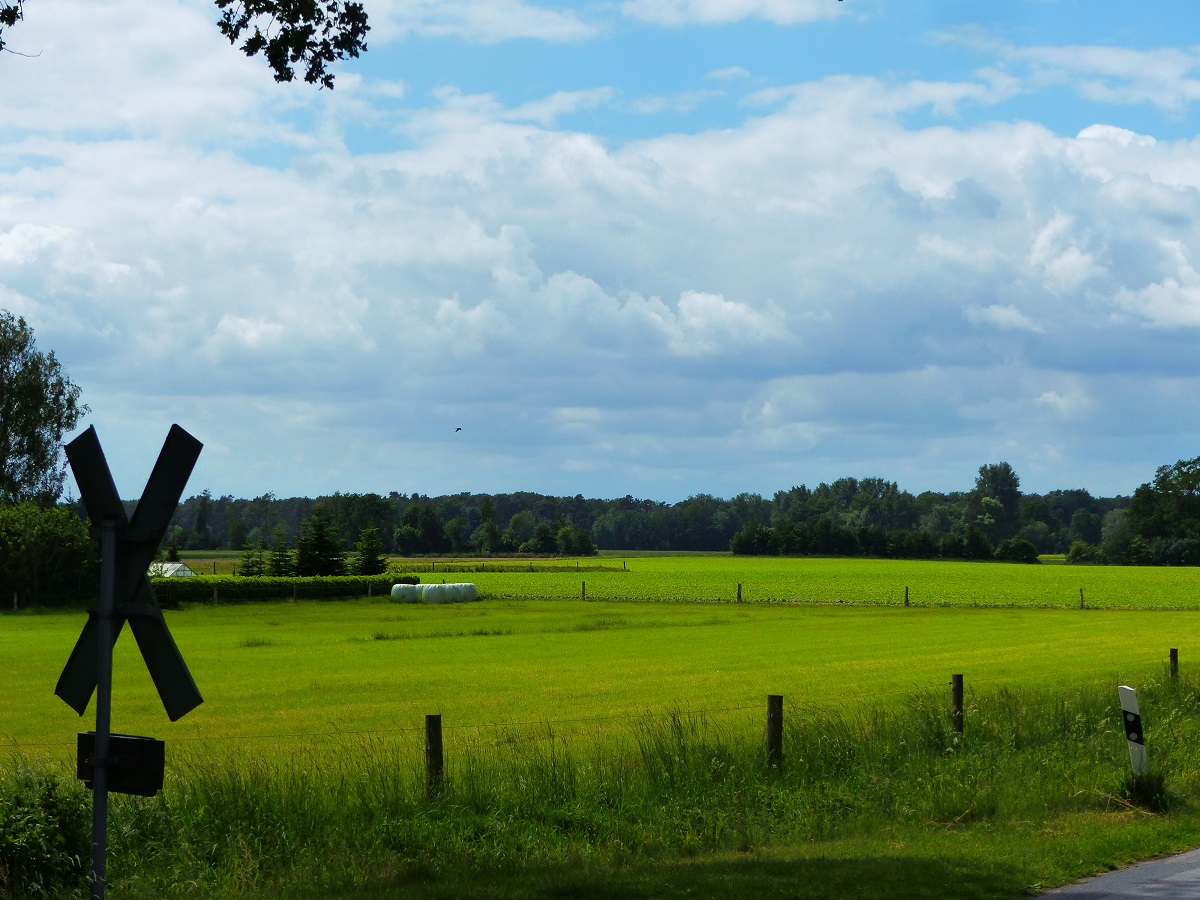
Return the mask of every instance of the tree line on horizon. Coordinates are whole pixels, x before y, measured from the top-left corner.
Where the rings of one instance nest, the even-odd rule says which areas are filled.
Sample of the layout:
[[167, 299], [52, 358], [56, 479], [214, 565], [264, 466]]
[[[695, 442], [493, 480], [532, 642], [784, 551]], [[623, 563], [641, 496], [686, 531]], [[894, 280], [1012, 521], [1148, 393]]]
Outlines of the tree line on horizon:
[[[913, 494], [882, 478], [850, 478], [778, 491], [770, 498], [746, 492], [727, 499], [700, 493], [675, 504], [627, 497], [612, 499], [549, 496], [530, 492], [451, 495], [340, 493], [318, 497], [277, 498], [270, 493], [248, 500], [202, 492], [181, 502], [166, 531], [163, 554], [176, 557], [181, 550], [242, 550], [241, 574], [372, 574], [383, 569], [388, 556], [500, 555], [585, 556], [601, 551], [696, 551], [791, 555], [1037, 561], [1038, 555], [1063, 553], [1068, 562], [1152, 565], [1200, 565], [1200, 457], [1161, 468], [1130, 497], [1095, 497], [1083, 489], [1023, 494], [1017, 474], [1007, 462], [981, 465], [973, 490]], [[95, 580], [96, 557], [81, 502], [0, 501], [0, 596], [31, 602], [65, 603], [87, 594]]]
[[802, 484], [766, 497], [746, 492], [727, 499], [699, 493], [675, 504], [628, 497], [613, 499], [550, 496], [530, 492], [452, 495], [340, 493], [318, 497], [277, 498], [270, 493], [248, 500], [202, 493], [183, 500], [168, 530], [168, 542], [182, 550], [210, 550], [295, 544], [303, 522], [320, 509], [344, 550], [355, 546], [367, 526], [375, 528], [384, 553], [405, 556], [464, 554], [588, 555], [599, 550], [700, 551], [754, 554], [983, 558], [1027, 559], [1043, 554], [1069, 554], [1074, 562], [1200, 564], [1200, 511], [1168, 510], [1154, 499], [1178, 495], [1180, 473], [1195, 461], [1162, 468], [1155, 480], [1130, 496], [1094, 497], [1085, 489], [1057, 490], [1042, 494], [1021, 492], [1019, 477], [1007, 462], [983, 465], [971, 491], [911, 493], [884, 479], [846, 477], [810, 488]]

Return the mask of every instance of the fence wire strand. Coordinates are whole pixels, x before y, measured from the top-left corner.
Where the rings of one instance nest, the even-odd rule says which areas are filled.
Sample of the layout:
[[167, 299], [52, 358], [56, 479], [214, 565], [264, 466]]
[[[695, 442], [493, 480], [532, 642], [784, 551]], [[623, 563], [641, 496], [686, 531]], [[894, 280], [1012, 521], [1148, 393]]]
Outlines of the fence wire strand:
[[[444, 731], [473, 732], [529, 729], [562, 730], [571, 732], [571, 726], [617, 723], [641, 723], [674, 715], [702, 718], [732, 713], [762, 711], [762, 703], [743, 703], [733, 706], [693, 708], [685, 704], [659, 709], [647, 709], [642, 712], [560, 719], [443, 724]], [[368, 738], [376, 736], [418, 734], [424, 731], [424, 726], [396, 726], [383, 728], [275, 732], [227, 735], [182, 735], [170, 738], [171, 742], [183, 744], [222, 743], [245, 744], [260, 742], [324, 741], [343, 738]], [[950, 685], [948, 681], [912, 685], [907, 688], [840, 696], [822, 703], [803, 707], [799, 715], [827, 714], [843, 710], [846, 705], [904, 697], [914, 699], [933, 694]], [[1001, 696], [997, 691], [981, 697], [978, 692], [979, 686], [1004, 689], [1014, 681], [1000, 677], [978, 679], [965, 678], [966, 708], [978, 711], [981, 703], [991, 708]], [[58, 741], [26, 743], [5, 734], [0, 739], [11, 749], [17, 751], [67, 749], [75, 746], [74, 741]], [[1057, 707], [1065, 702], [1061, 697], [1039, 702], [1024, 701], [1014, 709], [1026, 712]], [[1102, 673], [1115, 682], [1120, 678], [1112, 665], [1071, 669], [1070, 675]], [[1021, 680], [1046, 679], [1065, 674], [1060, 671], [1042, 671], [1024, 675]], [[1156, 659], [1141, 665], [1140, 672], [1166, 666], [1166, 660]]]

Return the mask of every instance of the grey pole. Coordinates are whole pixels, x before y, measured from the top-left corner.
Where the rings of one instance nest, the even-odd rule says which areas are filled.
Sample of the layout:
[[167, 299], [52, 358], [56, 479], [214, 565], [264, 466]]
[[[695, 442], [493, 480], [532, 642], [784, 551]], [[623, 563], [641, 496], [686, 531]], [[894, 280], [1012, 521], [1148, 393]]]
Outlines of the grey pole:
[[97, 630], [98, 656], [96, 719], [96, 731], [94, 744], [91, 900], [104, 900], [106, 876], [108, 776], [111, 717], [113, 622], [115, 604], [117, 537], [118, 522], [114, 517], [106, 517], [102, 524], [101, 541], [101, 571]]

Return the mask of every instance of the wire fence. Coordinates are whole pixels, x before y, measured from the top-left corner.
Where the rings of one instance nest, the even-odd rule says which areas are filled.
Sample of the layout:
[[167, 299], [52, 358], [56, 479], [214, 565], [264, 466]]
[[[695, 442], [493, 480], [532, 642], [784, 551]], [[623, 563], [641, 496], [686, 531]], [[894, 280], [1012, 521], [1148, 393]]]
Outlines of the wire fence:
[[[764, 703], [747, 698], [730, 705], [717, 706], [693, 705], [685, 701], [640, 711], [560, 718], [467, 722], [448, 721], [442, 728], [453, 733], [518, 732], [527, 740], [570, 737], [584, 734], [627, 733], [633, 728], [676, 716], [701, 721], [743, 714], [762, 714]], [[1113, 690], [1122, 679], [1139, 681], [1168, 671], [1166, 659], [1147, 660], [1118, 668], [1110, 664], [1071, 668], [1069, 672], [1051, 668], [1023, 672], [1019, 679], [997, 676], [964, 681], [973, 705], [993, 702], [1007, 691], [1017, 698], [1023, 689], [1030, 689], [1033, 696], [1011, 710], [1030, 712], [1061, 707], [1068, 695], [1065, 690], [1047, 698], [1044, 686], [1047, 680], [1058, 679], [1076, 689], [1097, 688], [1110, 680]], [[317, 744], [354, 739], [371, 739], [424, 734], [425, 724], [363, 728], [334, 728], [251, 733], [183, 734], [169, 738], [171, 743], [185, 745]], [[836, 695], [817, 702], [805, 699], [803, 707], [790, 716], [817, 717], [871, 708], [895, 707], [897, 700], [916, 701], [944, 694], [950, 710], [950, 673], [945, 680], [913, 684], [891, 690]], [[76, 747], [74, 740], [25, 742], [10, 735], [0, 735], [0, 745], [19, 752], [66, 750]]]

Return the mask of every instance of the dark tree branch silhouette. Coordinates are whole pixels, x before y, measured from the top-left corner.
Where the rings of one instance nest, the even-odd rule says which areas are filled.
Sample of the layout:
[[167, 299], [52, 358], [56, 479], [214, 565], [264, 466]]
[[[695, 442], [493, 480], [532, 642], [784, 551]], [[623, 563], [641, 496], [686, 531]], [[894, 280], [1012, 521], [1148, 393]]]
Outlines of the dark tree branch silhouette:
[[[214, 0], [222, 15], [217, 24], [222, 34], [248, 56], [263, 54], [277, 82], [293, 82], [298, 69], [306, 82], [333, 89], [335, 77], [326, 67], [337, 61], [357, 57], [366, 50], [365, 37], [370, 27], [363, 4], [349, 0]], [[24, 0], [0, 0], [0, 51], [16, 52], [5, 45], [5, 29], [15, 26], [24, 16]]]

